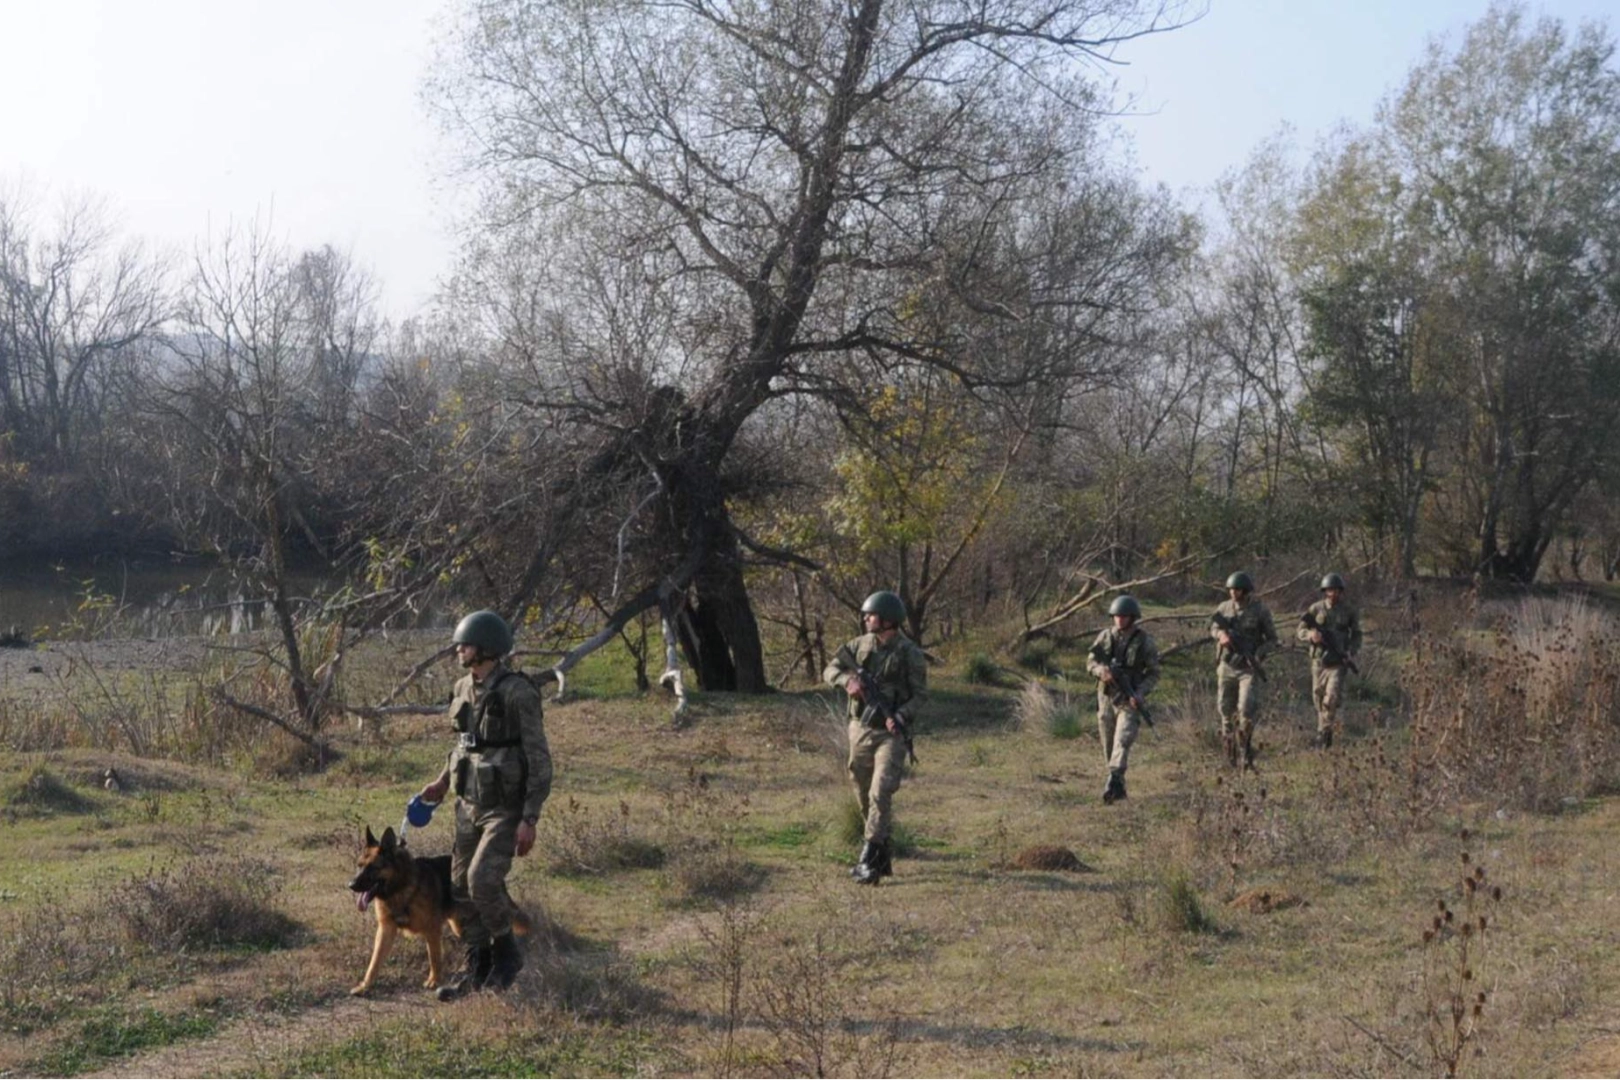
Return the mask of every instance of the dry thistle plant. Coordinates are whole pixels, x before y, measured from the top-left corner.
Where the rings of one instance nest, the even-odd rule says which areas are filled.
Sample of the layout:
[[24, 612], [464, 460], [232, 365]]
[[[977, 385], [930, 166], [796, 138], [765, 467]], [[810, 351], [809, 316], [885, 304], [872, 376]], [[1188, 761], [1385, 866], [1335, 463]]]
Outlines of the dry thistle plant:
[[783, 1076], [833, 1076], [888, 1077], [900, 1070], [904, 1049], [901, 1018], [890, 1008], [874, 1000], [866, 986], [870, 949], [844, 939], [835, 947], [831, 933], [818, 928], [803, 941], [788, 942], [767, 973], [758, 978], [759, 1020], [773, 1038], [776, 1070]]
[[714, 1056], [714, 1074], [723, 1077], [735, 1076], [744, 1064], [737, 1043], [737, 1034], [748, 1018], [746, 1003], [749, 999], [756, 940], [764, 923], [764, 913], [745, 898], [723, 902], [718, 906], [718, 924], [699, 923], [699, 932], [704, 947], [692, 953], [689, 961], [696, 975], [706, 985], [716, 987], [719, 997], [716, 1013], [719, 1018], [718, 1043]]
[[1243, 773], [1230, 778], [1224, 774], [1217, 774], [1213, 790], [1200, 787], [1190, 796], [1190, 813], [1187, 817], [1189, 836], [1188, 851], [1199, 853], [1201, 862], [1218, 857], [1230, 891], [1235, 893], [1247, 872], [1283, 861], [1294, 847], [1288, 816], [1271, 801], [1269, 787], [1255, 774]]
[[750, 802], [747, 793], [712, 784], [708, 776], [694, 769], [689, 770], [685, 784], [667, 793], [665, 810], [667, 838], [664, 846], [670, 856], [666, 867], [668, 882], [679, 902], [729, 899], [754, 889], [763, 879], [763, 871], [746, 858], [739, 842], [739, 833], [749, 813]]
[[1490, 639], [1418, 637], [1403, 679], [1412, 701], [1409, 765], [1414, 812], [1424, 815], [1468, 798], [1488, 798], [1531, 810], [1554, 811], [1567, 799], [1613, 788], [1620, 779], [1620, 635], [1612, 618], [1568, 597], [1552, 602], [1527, 602], [1498, 619]]
[[1372, 735], [1368, 740], [1346, 744], [1327, 758], [1324, 802], [1333, 808], [1326, 821], [1341, 833], [1340, 856], [1373, 844], [1405, 840], [1418, 825], [1409, 796], [1409, 778], [1399, 759], [1390, 753], [1382, 723], [1376, 713], [1371, 719]]
[[[1458, 898], [1437, 900], [1436, 909], [1422, 935], [1424, 955], [1423, 988], [1426, 1041], [1432, 1063], [1448, 1077], [1456, 1077], [1470, 1047], [1478, 1057], [1477, 1036], [1489, 999], [1481, 969], [1486, 959], [1488, 936], [1493, 932], [1495, 911], [1503, 895], [1500, 887], [1488, 881], [1487, 872], [1463, 850]], [[1470, 836], [1465, 829], [1460, 836], [1465, 844]]]

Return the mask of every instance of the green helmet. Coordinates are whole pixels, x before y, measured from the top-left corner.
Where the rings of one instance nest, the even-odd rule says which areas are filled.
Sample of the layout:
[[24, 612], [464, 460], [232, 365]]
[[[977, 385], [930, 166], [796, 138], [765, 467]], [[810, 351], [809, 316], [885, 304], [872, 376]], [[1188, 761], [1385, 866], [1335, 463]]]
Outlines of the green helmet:
[[1329, 589], [1336, 589], [1343, 590], [1346, 588], [1344, 580], [1338, 573], [1329, 573], [1322, 578], [1318, 591], [1325, 591]]
[[1236, 589], [1253, 592], [1254, 587], [1253, 580], [1247, 572], [1239, 571], [1230, 575], [1224, 584], [1227, 589]]
[[1121, 594], [1112, 601], [1108, 611], [1109, 615], [1125, 615], [1140, 619], [1142, 613], [1140, 605], [1136, 599], [1127, 594]]
[[458, 624], [453, 636], [453, 643], [457, 645], [467, 644], [474, 646], [487, 656], [493, 658], [500, 658], [511, 652], [514, 641], [513, 633], [507, 622], [498, 614], [489, 610], [480, 610], [467, 615]]
[[861, 614], [876, 614], [880, 619], [897, 626], [905, 622], [906, 616], [906, 608], [900, 597], [892, 591], [885, 590], [872, 593], [864, 602], [861, 608]]

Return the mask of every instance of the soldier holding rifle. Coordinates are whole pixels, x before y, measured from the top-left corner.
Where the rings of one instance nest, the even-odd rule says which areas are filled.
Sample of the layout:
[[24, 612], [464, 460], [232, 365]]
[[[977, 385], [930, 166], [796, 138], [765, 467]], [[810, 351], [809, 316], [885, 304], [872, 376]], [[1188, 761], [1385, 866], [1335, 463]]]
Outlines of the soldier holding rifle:
[[1332, 746], [1336, 724], [1336, 715], [1342, 699], [1346, 672], [1358, 672], [1355, 659], [1363, 639], [1358, 611], [1344, 600], [1345, 584], [1339, 573], [1328, 573], [1320, 583], [1322, 599], [1313, 604], [1301, 618], [1296, 637], [1310, 646], [1313, 698], [1317, 713], [1317, 744], [1324, 749]]
[[1108, 769], [1108, 779], [1101, 797], [1106, 805], [1127, 798], [1125, 779], [1130, 749], [1138, 735], [1141, 723], [1153, 723], [1145, 700], [1159, 679], [1159, 652], [1151, 636], [1136, 625], [1141, 616], [1141, 606], [1132, 596], [1122, 594], [1114, 599], [1109, 610], [1114, 626], [1100, 632], [1089, 653], [1088, 670], [1098, 678], [1098, 711], [1099, 733]]
[[893, 796], [900, 785], [909, 744], [908, 728], [927, 692], [926, 659], [921, 648], [899, 630], [907, 615], [900, 596], [887, 590], [873, 593], [861, 606], [864, 634], [840, 647], [823, 673], [824, 681], [844, 690], [848, 696], [849, 734], [848, 769], [864, 821], [864, 845], [858, 862], [851, 872], [858, 883], [875, 885], [892, 873], [891, 829]]
[[1217, 644], [1217, 685], [1222, 743], [1228, 762], [1235, 766], [1241, 760], [1245, 767], [1252, 766], [1255, 755], [1253, 734], [1260, 703], [1259, 683], [1267, 678], [1264, 663], [1265, 656], [1278, 642], [1273, 617], [1264, 603], [1253, 597], [1254, 585], [1250, 574], [1240, 571], [1232, 574], [1225, 583], [1230, 598], [1219, 605], [1211, 619], [1210, 632]]

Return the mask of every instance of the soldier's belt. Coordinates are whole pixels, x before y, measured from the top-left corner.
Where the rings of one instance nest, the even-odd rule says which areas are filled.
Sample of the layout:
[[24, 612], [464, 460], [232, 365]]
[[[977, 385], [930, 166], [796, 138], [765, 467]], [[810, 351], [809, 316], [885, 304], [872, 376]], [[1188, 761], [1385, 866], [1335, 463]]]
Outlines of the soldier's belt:
[[458, 746], [462, 749], [474, 753], [478, 753], [490, 749], [497, 749], [514, 747], [523, 745], [521, 739], [481, 741], [480, 742], [472, 732], [461, 732], [458, 738]]

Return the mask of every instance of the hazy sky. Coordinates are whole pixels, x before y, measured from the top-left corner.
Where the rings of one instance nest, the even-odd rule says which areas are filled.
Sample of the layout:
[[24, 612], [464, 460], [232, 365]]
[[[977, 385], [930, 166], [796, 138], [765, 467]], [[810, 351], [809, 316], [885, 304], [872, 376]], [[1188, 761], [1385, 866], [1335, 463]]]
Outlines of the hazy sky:
[[[268, 217], [275, 235], [300, 248], [329, 243], [349, 251], [380, 280], [386, 313], [401, 317], [425, 302], [453, 256], [451, 224], [459, 183], [448, 173], [449, 153], [419, 99], [437, 20], [444, 19], [454, 0], [0, 0], [6, 57], [0, 72], [0, 191], [24, 178], [37, 193], [89, 192], [107, 197], [126, 230], [188, 254], [209, 231]], [[1138, 98], [1138, 113], [1124, 119], [1142, 176], [1193, 193], [1243, 162], [1260, 141], [1289, 122], [1306, 148], [1341, 119], [1365, 124], [1381, 96], [1400, 82], [1432, 34], [1456, 34], [1488, 8], [1488, 0], [1211, 0], [1209, 13], [1195, 25], [1134, 43], [1120, 53], [1119, 89]], [[1620, 0], [1542, 0], [1527, 9], [1571, 22], [1620, 16]]]

